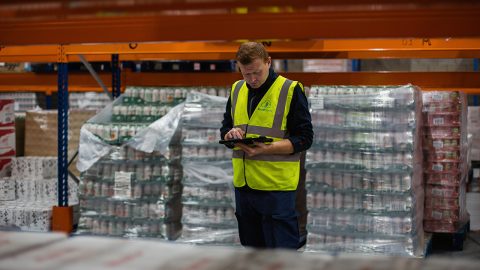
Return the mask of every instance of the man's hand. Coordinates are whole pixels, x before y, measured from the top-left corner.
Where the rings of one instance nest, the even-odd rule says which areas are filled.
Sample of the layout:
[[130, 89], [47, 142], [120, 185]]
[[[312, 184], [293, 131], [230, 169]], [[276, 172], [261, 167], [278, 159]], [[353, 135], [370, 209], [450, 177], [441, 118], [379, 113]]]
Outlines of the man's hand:
[[228, 131], [224, 138], [224, 140], [239, 139], [243, 139], [245, 135], [245, 132], [240, 128], [233, 128], [229, 131]]
[[256, 156], [267, 152], [268, 148], [271, 147], [271, 144], [267, 144], [259, 142], [254, 142], [254, 144], [252, 145], [248, 145], [241, 143], [234, 144], [241, 149], [250, 157]]

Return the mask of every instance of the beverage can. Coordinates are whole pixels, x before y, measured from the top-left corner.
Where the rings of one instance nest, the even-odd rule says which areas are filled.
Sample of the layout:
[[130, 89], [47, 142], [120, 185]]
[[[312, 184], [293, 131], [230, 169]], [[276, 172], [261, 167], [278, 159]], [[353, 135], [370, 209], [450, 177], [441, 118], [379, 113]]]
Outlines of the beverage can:
[[144, 91], [144, 100], [146, 104], [151, 104], [153, 99], [153, 90], [149, 88], [145, 88]]
[[145, 100], [145, 89], [143, 88], [138, 88], [138, 103], [143, 103]]
[[160, 99], [160, 93], [159, 89], [153, 89], [152, 92], [152, 98], [151, 102], [154, 104], [155, 104], [159, 103]]

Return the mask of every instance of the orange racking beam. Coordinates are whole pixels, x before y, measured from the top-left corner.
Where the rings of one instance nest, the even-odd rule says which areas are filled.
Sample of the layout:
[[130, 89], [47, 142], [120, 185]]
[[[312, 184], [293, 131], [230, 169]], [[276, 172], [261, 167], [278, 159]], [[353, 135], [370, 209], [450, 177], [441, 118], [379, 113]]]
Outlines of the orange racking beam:
[[[365, 39], [343, 40], [339, 39], [302, 41], [268, 41], [264, 42], [273, 58], [278, 59], [334, 58], [353, 59], [392, 58], [480, 58], [480, 38], [452, 38], [444, 39], [440, 38], [422, 39], [408, 38], [410, 39]], [[120, 61], [171, 60], [227, 60], [234, 59], [239, 42], [164, 42], [162, 43], [137, 43], [64, 45], [64, 51], [69, 62], [78, 62], [78, 54], [84, 55], [88, 61], [109, 61], [112, 53], [120, 54]], [[35, 45], [33, 46], [6, 46], [0, 50], [0, 61], [7, 62], [57, 62], [58, 45]]]
[[40, 1], [29, 1], [3, 0], [0, 6], [0, 20], [17, 19], [27, 18], [31, 19], [36, 17], [65, 18], [79, 16], [96, 16], [103, 14], [108, 14], [108, 16], [123, 16], [127, 14], [159, 12], [174, 12], [179, 13], [184, 12], [225, 13], [240, 7], [246, 8], [250, 12], [262, 12], [269, 11], [268, 7], [275, 7], [275, 10], [300, 11], [298, 10], [317, 9], [343, 10], [360, 7], [365, 10], [372, 9], [387, 9], [398, 8], [399, 6], [408, 7], [412, 9], [419, 7], [432, 6], [450, 6], [457, 7], [460, 5], [472, 5], [476, 4], [475, 0], [400, 0], [386, 0], [382, 1], [374, 0], [345, 0], [341, 1], [335, 0], [298, 0], [294, 1], [288, 0], [231, 0], [227, 1], [223, 0], [187, 1], [183, 0], [163, 1], [106, 1], [76, 0], [73, 6], [70, 0], [48, 0], [48, 5], [38, 5]]
[[383, 10], [360, 10], [277, 13], [220, 14], [198, 15], [146, 16], [135, 16], [77, 19], [11, 22], [3, 22], [0, 26], [0, 44], [4, 46], [11, 45], [95, 43], [182, 41], [230, 41], [246, 39], [284, 39], [299, 40], [351, 38], [397, 38], [408, 37], [417, 38], [479, 37], [480, 9], [479, 5], [442, 8], [430, 8]]

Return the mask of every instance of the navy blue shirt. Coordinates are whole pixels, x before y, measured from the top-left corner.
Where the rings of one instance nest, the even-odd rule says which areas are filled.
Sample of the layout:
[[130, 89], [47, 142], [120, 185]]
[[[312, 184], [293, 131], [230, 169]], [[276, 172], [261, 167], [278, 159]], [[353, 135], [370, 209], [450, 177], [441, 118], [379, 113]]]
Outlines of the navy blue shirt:
[[[308, 107], [308, 102], [306, 97], [299, 84], [297, 84], [294, 89], [289, 112], [287, 116], [287, 124], [288, 138], [292, 144], [294, 149], [294, 153], [303, 152], [311, 147], [313, 138], [313, 129], [311, 121], [311, 116]], [[251, 103], [253, 108], [246, 108], [250, 117], [260, 101], [279, 75], [270, 68], [267, 79], [258, 89], [252, 89], [247, 83], [248, 93], [248, 107]], [[231, 97], [229, 97], [226, 107], [226, 111], [222, 122], [221, 133], [221, 138], [223, 139], [228, 131], [233, 128], [233, 122], [231, 112]]]

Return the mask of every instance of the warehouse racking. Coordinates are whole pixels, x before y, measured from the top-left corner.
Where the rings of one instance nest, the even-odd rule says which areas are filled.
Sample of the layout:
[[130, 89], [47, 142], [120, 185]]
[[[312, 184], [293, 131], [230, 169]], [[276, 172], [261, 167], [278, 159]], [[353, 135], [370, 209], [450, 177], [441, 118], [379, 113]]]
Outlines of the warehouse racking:
[[[116, 97], [128, 85], [146, 86], [159, 85], [227, 85], [241, 77], [238, 73], [136, 73], [120, 70], [117, 65], [122, 61], [171, 60], [232, 60], [239, 43], [244, 40], [262, 40], [275, 59], [333, 58], [350, 59], [397, 58], [470, 58], [478, 66], [480, 51], [480, 5], [474, 1], [420, 1], [394, 0], [383, 2], [371, 0], [337, 2], [332, 0], [322, 1], [304, 0], [293, 3], [286, 1], [220, 1], [212, 0], [190, 3], [186, 1], [149, 1], [132, 6], [118, 1], [107, 1], [102, 5], [87, 1], [74, 1], [58, 0], [49, 5], [35, 7], [32, 0], [16, 5], [10, 0], [0, 10], [2, 16], [0, 28], [0, 62], [54, 62], [58, 64], [58, 75], [26, 73], [14, 74], [0, 74], [0, 91], [41, 91], [49, 94], [59, 91], [59, 152], [59, 195], [67, 192], [67, 131], [68, 91], [99, 91], [98, 82], [103, 90], [112, 91]], [[480, 77], [477, 72], [358, 72], [324, 73], [288, 73], [289, 77], [302, 81], [306, 85], [325, 85], [352, 84], [375, 85], [412, 83], [426, 89], [445, 90], [453, 88], [471, 94], [480, 94]], [[111, 74], [69, 74], [66, 63], [109, 61], [116, 67]], [[66, 197], [59, 196], [57, 211], [68, 209]], [[116, 11], [112, 16], [96, 16], [110, 10]], [[68, 230], [71, 223], [57, 229]]]

